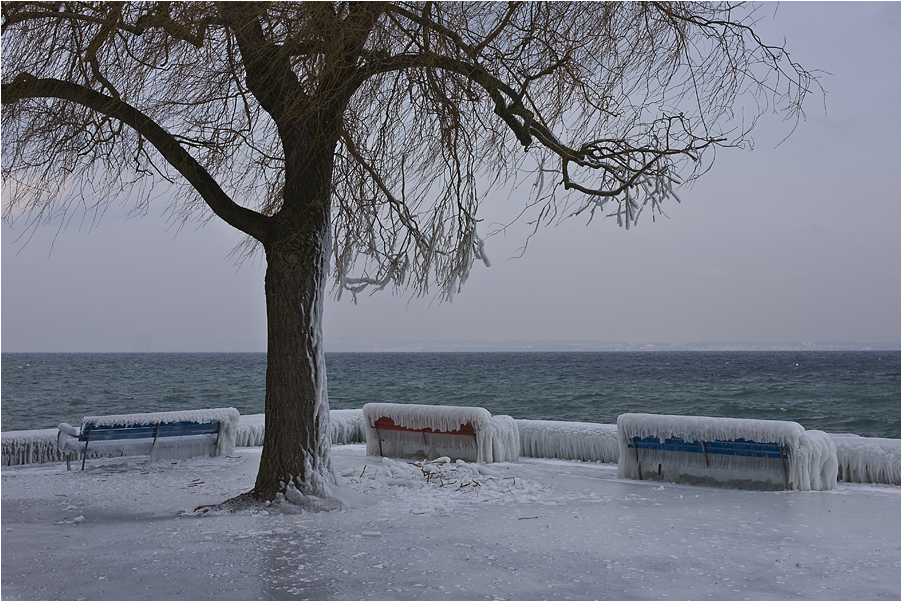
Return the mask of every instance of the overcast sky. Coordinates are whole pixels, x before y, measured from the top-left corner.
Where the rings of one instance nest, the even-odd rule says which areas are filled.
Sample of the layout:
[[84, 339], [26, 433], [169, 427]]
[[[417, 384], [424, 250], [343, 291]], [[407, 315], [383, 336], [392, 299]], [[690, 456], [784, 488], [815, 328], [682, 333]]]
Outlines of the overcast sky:
[[[755, 130], [755, 151], [721, 151], [711, 172], [681, 194], [682, 204], [666, 207], [669, 219], [644, 220], [628, 232], [611, 220], [573, 221], [537, 233], [523, 258], [513, 259], [529, 231], [524, 227], [486, 241], [492, 267], [476, 266], [465, 288], [450, 304], [383, 293], [326, 303], [324, 325], [327, 351], [402, 341], [602, 341], [691, 343], [696, 341], [801, 342], [861, 341], [899, 344], [900, 335], [900, 3], [784, 3], [758, 27], [767, 39], [780, 44], [784, 35], [793, 58], [809, 69], [825, 70], [826, 110], [818, 96], [807, 107], [807, 120], [779, 147], [788, 127], [774, 115]], [[262, 267], [258, 264], [236, 267], [227, 254], [242, 237], [220, 222], [173, 231], [163, 216], [163, 201], [144, 218], [127, 220], [112, 210], [94, 230], [74, 224], [58, 235], [55, 228], [41, 228], [25, 247], [6, 223], [2, 229], [2, 351], [264, 351], [266, 341]], [[485, 207], [487, 217], [521, 199], [517, 193]]]

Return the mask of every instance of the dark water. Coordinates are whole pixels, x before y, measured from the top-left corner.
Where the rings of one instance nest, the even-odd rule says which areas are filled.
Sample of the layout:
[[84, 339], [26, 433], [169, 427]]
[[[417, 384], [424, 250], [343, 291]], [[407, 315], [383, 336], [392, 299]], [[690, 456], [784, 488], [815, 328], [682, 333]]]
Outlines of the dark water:
[[[620, 413], [637, 412], [790, 420], [801, 423], [805, 428], [875, 437], [900, 438], [900, 352], [803, 352], [469, 353], [365, 353], [327, 354], [329, 399], [332, 409], [360, 408], [368, 401], [482, 406], [494, 414], [508, 414], [518, 418], [614, 423]], [[80, 423], [81, 416], [231, 406], [246, 414], [263, 413], [266, 354], [3, 354], [0, 390], [0, 419], [3, 431], [54, 427], [60, 422]]]

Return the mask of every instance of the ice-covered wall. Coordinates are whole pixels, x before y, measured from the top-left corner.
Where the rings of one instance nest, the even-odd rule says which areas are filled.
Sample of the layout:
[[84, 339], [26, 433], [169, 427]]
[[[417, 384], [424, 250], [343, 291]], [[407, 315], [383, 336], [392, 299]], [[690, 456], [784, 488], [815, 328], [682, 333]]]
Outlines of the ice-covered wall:
[[902, 464], [902, 442], [898, 439], [866, 438], [850, 434], [832, 434], [830, 437], [836, 449], [839, 480], [847, 482], [901, 484], [900, 475]]
[[2, 466], [8, 466], [26, 464], [35, 464], [65, 461], [65, 455], [59, 451], [57, 446], [58, 434], [58, 429], [41, 429], [35, 430], [3, 432], [0, 436], [0, 454], [2, 454]]
[[[793, 462], [791, 457], [790, 468], [790, 480], [794, 485], [794, 489], [819, 491], [833, 489], [837, 483], [838, 471], [838, 465], [836, 449], [832, 440], [827, 433], [816, 430], [806, 430], [801, 440], [799, 448], [796, 452], [799, 456], [800, 462]], [[797, 473], [792, 473], [793, 469], [797, 470]]]
[[241, 415], [236, 430], [236, 447], [247, 447], [262, 446], [265, 429], [265, 414], [257, 414], [253, 415]]
[[366, 442], [366, 429], [362, 409], [346, 409], [344, 410], [330, 410], [331, 434], [331, 443], [339, 445]]
[[[337, 445], [357, 443], [364, 443], [366, 439], [362, 410], [358, 409], [349, 409], [345, 410], [330, 410], [330, 425], [331, 443]], [[241, 415], [237, 428], [236, 447], [245, 447], [262, 446], [265, 432], [265, 414]]]
[[538, 457], [613, 463], [618, 461], [620, 451], [616, 425], [578, 422], [570, 422], [539, 420], [516, 420], [520, 442], [520, 455], [526, 457]]
[[517, 422], [511, 417], [507, 415], [497, 415], [492, 417], [490, 427], [492, 432], [491, 437], [491, 453], [484, 458], [484, 462], [517, 462], [519, 458], [520, 443], [518, 426]]
[[[620, 448], [616, 425], [538, 420], [516, 420], [517, 433], [508, 429], [495, 429], [492, 441], [493, 457], [498, 461], [511, 461], [507, 454], [514, 436], [519, 438], [519, 455], [525, 457], [540, 457], [615, 463], [619, 461]], [[855, 435], [829, 434], [829, 438], [836, 450], [838, 480], [846, 482], [880, 483], [900, 485], [900, 468], [902, 464], [902, 446], [899, 439], [868, 438]], [[41, 429], [37, 430], [4, 432], [0, 438], [0, 462], [4, 466], [65, 461], [65, 457], [57, 448], [58, 429]], [[366, 430], [362, 410], [330, 410], [332, 444], [366, 443]], [[241, 447], [262, 445], [265, 422], [263, 414], [240, 416], [235, 433], [235, 445]], [[830, 478], [823, 473], [829, 467], [825, 464], [819, 473], [822, 479]], [[494, 416], [491, 421], [506, 421], [510, 417]], [[810, 479], [812, 469], [810, 463], [806, 469]], [[99, 457], [93, 453], [89, 453], [89, 458]], [[501, 442], [505, 436], [509, 440], [505, 443]]]

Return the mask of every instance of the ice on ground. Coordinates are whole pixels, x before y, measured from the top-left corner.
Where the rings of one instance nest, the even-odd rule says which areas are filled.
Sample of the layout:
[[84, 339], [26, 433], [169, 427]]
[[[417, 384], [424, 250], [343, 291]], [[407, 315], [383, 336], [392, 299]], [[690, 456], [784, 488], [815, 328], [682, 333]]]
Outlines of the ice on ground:
[[253, 486], [261, 449], [237, 448], [234, 455], [151, 465], [107, 459], [88, 472], [68, 472], [59, 464], [4, 468], [1, 474], [3, 595], [7, 599], [316, 599], [320, 600], [651, 599], [839, 599], [900, 599], [900, 489], [895, 486], [841, 483], [830, 492], [757, 492], [618, 480], [615, 465], [521, 458], [519, 462], [486, 465], [439, 462], [414, 463], [365, 456], [365, 445], [333, 446], [332, 459], [347, 506], [343, 511], [295, 514], [259, 507], [232, 514], [202, 515], [191, 512], [199, 505], [219, 502]]

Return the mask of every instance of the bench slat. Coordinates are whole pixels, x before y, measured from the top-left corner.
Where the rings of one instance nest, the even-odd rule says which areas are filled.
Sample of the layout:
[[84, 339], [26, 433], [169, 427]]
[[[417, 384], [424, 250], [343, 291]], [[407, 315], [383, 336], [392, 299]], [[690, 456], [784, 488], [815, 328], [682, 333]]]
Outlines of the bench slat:
[[219, 422], [208, 423], [186, 422], [178, 423], [160, 423], [159, 437], [170, 436], [178, 436], [208, 434], [216, 434], [219, 430]]
[[430, 434], [457, 435], [464, 436], [475, 436], [475, 431], [472, 425], [469, 423], [463, 425], [457, 430], [447, 431], [435, 430], [431, 428], [420, 429], [416, 429], [405, 427], [395, 424], [391, 418], [387, 417], [379, 417], [374, 424], [374, 428], [382, 430], [389, 430], [413, 432], [419, 433], [424, 432]]
[[153, 438], [156, 432], [156, 425], [107, 425], [99, 426], [90, 424], [85, 426], [82, 432], [79, 436], [79, 440], [83, 441], [89, 439], [93, 441], [148, 438]]
[[87, 440], [90, 435], [90, 441], [134, 439], [209, 434], [216, 434], [219, 430], [219, 423], [178, 422], [180, 423], [159, 423], [159, 432], [157, 432], [157, 424], [141, 425], [95, 425], [89, 424], [85, 425], [84, 431], [78, 438], [82, 441]]
[[[697, 441], [687, 442], [679, 438], [668, 438], [662, 442], [655, 436], [643, 438], [635, 438], [635, 448], [660, 451], [700, 453], [747, 457], [770, 458], [777, 459], [785, 457], [786, 453], [777, 443], [762, 443], [744, 439], [728, 440], [720, 440], [701, 442]], [[634, 449], [633, 440], [627, 444], [630, 449]]]

